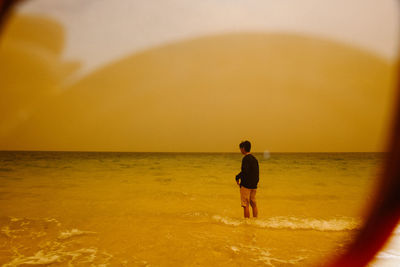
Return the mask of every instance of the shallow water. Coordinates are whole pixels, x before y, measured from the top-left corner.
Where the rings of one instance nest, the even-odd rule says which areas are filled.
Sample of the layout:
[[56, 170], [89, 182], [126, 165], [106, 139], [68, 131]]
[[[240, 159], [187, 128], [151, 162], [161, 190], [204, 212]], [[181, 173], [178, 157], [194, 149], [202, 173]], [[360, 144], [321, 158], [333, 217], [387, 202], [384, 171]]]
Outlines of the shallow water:
[[271, 158], [264, 158], [263, 153], [254, 153], [260, 164], [260, 181], [257, 196], [259, 219], [244, 220], [240, 204], [239, 189], [234, 180], [235, 175], [239, 172], [242, 155], [238, 153], [132, 153], [102, 152], [22, 152], [2, 151], [0, 156], [0, 264], [7, 266], [42, 264], [58, 265], [133, 266], [202, 266], [206, 265], [235, 266], [307, 266], [318, 260], [342, 251], [360, 227], [362, 208], [371, 196], [374, 178], [383, 155], [378, 153], [303, 153], [271, 154]]

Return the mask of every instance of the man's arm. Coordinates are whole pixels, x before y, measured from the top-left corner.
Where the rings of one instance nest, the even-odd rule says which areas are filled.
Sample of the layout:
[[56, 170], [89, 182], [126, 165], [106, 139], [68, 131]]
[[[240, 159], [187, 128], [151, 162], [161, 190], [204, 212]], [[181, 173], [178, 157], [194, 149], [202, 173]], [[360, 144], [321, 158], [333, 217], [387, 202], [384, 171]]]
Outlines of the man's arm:
[[242, 179], [243, 177], [243, 171], [240, 172], [240, 173], [236, 175], [236, 180]]
[[247, 163], [243, 157], [241, 167], [241, 172], [237, 175], [236, 176], [236, 180], [237, 184], [240, 184], [239, 179], [243, 181], [244, 175], [246, 172], [248, 168]]
[[240, 182], [239, 180], [242, 179], [243, 175], [243, 172], [240, 172], [237, 176], [236, 174], [236, 179], [235, 177], [236, 180], [236, 182], [239, 186]]

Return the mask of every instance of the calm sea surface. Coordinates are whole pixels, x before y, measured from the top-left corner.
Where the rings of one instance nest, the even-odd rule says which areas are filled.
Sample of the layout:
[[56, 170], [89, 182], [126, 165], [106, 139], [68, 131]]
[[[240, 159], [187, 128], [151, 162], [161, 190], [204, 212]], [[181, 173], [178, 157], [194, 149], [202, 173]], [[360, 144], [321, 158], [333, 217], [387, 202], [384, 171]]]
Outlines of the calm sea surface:
[[239, 189], [234, 179], [240, 168], [242, 155], [238, 153], [138, 153], [96, 152], [22, 152], [2, 151], [0, 155], [0, 265], [8, 266], [31, 265], [37, 264], [61, 266], [260, 266], [307, 266], [319, 259], [325, 259], [333, 253], [339, 253], [357, 232], [362, 222], [363, 205], [368, 203], [383, 154], [373, 153], [303, 153], [271, 154], [268, 159], [261, 153], [255, 153], [260, 165], [260, 180], [257, 196], [260, 218], [245, 220], [240, 205]]

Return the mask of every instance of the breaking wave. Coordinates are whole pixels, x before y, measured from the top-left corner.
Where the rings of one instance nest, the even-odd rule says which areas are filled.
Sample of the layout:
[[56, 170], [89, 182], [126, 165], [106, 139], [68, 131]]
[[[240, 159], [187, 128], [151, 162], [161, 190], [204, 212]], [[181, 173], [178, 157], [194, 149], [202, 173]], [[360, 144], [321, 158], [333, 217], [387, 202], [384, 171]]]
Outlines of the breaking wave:
[[244, 252], [250, 256], [248, 260], [259, 263], [263, 263], [263, 265], [275, 266], [275, 264], [283, 265], [287, 266], [288, 265], [296, 265], [307, 258], [303, 256], [297, 256], [290, 259], [282, 259], [272, 255], [272, 253], [267, 249], [252, 245], [237, 244], [239, 245], [233, 245], [228, 247], [234, 254], [238, 254]]
[[78, 236], [90, 234], [96, 234], [96, 232], [88, 231], [84, 231], [77, 229], [73, 229], [69, 231], [65, 231], [61, 232], [59, 236], [57, 237], [60, 239], [68, 239], [74, 236]]
[[[39, 218], [35, 219], [29, 218], [0, 217], [0, 238], [4, 239], [4, 243], [11, 252], [8, 258], [8, 262], [3, 264], [4, 267], [34, 265], [66, 265], [72, 266], [79, 265], [95, 265], [108, 264], [110, 260], [113, 256], [105, 251], [101, 251], [96, 247], [91, 246], [85, 247], [83, 243], [77, 242], [81, 236], [91, 235], [95, 235], [97, 232], [80, 230], [75, 228], [68, 230], [63, 229], [62, 224], [57, 220], [53, 218]], [[28, 246], [24, 246], [20, 244], [31, 244]], [[0, 245], [0, 250], [5, 248]], [[28, 248], [33, 246], [35, 249]]]
[[354, 218], [348, 217], [333, 218], [328, 220], [324, 219], [307, 218], [287, 217], [282, 216], [267, 218], [269, 219], [258, 219], [252, 220], [236, 219], [217, 215], [212, 216], [213, 221], [224, 224], [234, 226], [247, 225], [251, 225], [262, 228], [279, 229], [305, 230], [328, 231], [346, 231], [355, 230], [359, 229], [361, 225], [360, 221]]

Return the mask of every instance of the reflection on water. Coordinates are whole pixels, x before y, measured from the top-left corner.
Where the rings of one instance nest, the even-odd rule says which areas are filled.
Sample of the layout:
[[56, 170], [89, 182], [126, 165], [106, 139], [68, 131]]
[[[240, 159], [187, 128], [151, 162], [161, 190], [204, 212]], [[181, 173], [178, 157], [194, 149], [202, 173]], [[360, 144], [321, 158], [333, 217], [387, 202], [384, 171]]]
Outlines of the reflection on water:
[[156, 265], [221, 265], [225, 266], [292, 265], [304, 266], [333, 252], [341, 252], [361, 226], [361, 208], [369, 197], [376, 169], [383, 155], [378, 153], [326, 153], [272, 154], [269, 159], [263, 158], [263, 154], [255, 154], [260, 163], [260, 180], [258, 192], [259, 219], [244, 220], [240, 206], [239, 191], [234, 179], [240, 167], [241, 155], [232, 153], [120, 153], [84, 152], [22, 152], [2, 151], [0, 155], [0, 264], [15, 266], [22, 264], [67, 264]]

